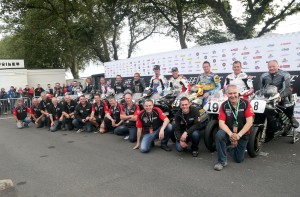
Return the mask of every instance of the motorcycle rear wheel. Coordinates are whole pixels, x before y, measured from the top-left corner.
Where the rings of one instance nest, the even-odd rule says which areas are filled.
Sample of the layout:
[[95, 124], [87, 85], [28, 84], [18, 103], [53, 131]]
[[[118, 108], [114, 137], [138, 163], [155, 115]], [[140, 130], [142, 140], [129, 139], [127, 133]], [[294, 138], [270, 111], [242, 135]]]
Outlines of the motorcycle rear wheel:
[[263, 127], [255, 126], [254, 125], [251, 129], [249, 137], [249, 140], [247, 146], [247, 151], [249, 156], [253, 158], [259, 155], [260, 152], [262, 148], [263, 143], [262, 140], [262, 135]]
[[213, 152], [216, 150], [215, 141], [215, 135], [219, 129], [218, 120], [212, 119], [214, 120], [209, 120], [211, 121], [207, 124], [204, 135], [204, 140], [206, 148], [210, 151]]

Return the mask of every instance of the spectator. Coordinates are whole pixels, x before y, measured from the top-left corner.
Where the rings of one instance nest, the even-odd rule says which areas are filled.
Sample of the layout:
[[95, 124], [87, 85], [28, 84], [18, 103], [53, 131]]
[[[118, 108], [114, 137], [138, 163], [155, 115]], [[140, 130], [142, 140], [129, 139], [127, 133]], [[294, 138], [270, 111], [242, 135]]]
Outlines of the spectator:
[[14, 86], [11, 86], [10, 89], [7, 94], [8, 94], [9, 101], [10, 105], [10, 110], [12, 114], [13, 112], [15, 103], [16, 93]]
[[49, 94], [53, 95], [53, 89], [50, 84], [47, 84], [47, 86], [46, 90], [45, 90], [47, 94]]
[[38, 97], [40, 97], [42, 92], [46, 91], [39, 85], [41, 84], [37, 84], [37, 88], [35, 90], [35, 95], [33, 96]]

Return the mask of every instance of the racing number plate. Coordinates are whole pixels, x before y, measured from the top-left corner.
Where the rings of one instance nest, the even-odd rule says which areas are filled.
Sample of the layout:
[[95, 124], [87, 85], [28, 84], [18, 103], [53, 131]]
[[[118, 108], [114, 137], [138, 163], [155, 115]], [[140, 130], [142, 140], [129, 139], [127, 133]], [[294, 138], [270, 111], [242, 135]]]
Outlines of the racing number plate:
[[219, 108], [221, 104], [220, 102], [215, 101], [211, 101], [207, 103], [203, 108], [203, 109], [209, 113], [217, 113], [219, 112]]
[[251, 103], [251, 105], [253, 109], [254, 113], [264, 113], [266, 105], [266, 101], [262, 100], [252, 100]]

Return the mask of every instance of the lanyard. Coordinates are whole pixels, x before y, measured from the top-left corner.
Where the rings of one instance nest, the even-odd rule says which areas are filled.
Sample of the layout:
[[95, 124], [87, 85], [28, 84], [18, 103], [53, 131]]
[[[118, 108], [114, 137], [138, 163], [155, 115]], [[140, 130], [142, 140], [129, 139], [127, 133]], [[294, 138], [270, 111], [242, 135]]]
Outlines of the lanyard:
[[235, 119], [234, 126], [238, 126], [238, 116], [239, 106], [240, 100], [239, 98], [238, 103], [236, 109], [236, 111], [234, 112], [229, 101], [228, 100], [228, 104], [230, 108], [230, 109], [232, 112]]

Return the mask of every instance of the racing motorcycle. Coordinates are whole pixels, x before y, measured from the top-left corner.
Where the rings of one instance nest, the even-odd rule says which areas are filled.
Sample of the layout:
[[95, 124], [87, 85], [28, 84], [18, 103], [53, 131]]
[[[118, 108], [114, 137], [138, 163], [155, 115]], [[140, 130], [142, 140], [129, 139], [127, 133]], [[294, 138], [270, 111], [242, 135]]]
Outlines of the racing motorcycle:
[[[291, 143], [295, 144], [294, 143], [300, 139], [296, 136], [298, 134], [290, 120], [283, 111], [294, 105], [297, 99], [297, 95], [295, 94], [291, 95], [290, 100], [285, 102], [283, 102], [283, 106], [279, 104], [281, 100], [280, 95], [276, 86], [272, 85], [269, 85], [264, 88], [256, 92], [254, 98], [251, 102], [255, 116], [254, 123], [251, 130], [247, 147], [247, 151], [250, 157], [256, 157], [260, 152], [262, 148], [263, 143], [275, 137], [282, 136], [287, 136], [292, 137]], [[265, 140], [267, 136], [270, 139]]]
[[212, 152], [216, 150], [215, 143], [215, 134], [218, 132], [219, 128], [218, 120], [219, 110], [222, 103], [227, 100], [227, 97], [224, 93], [223, 95], [223, 90], [222, 90], [214, 92], [209, 98], [208, 101], [204, 107], [202, 108], [207, 112], [209, 119], [209, 121], [206, 127], [204, 134], [204, 142], [207, 149]]

